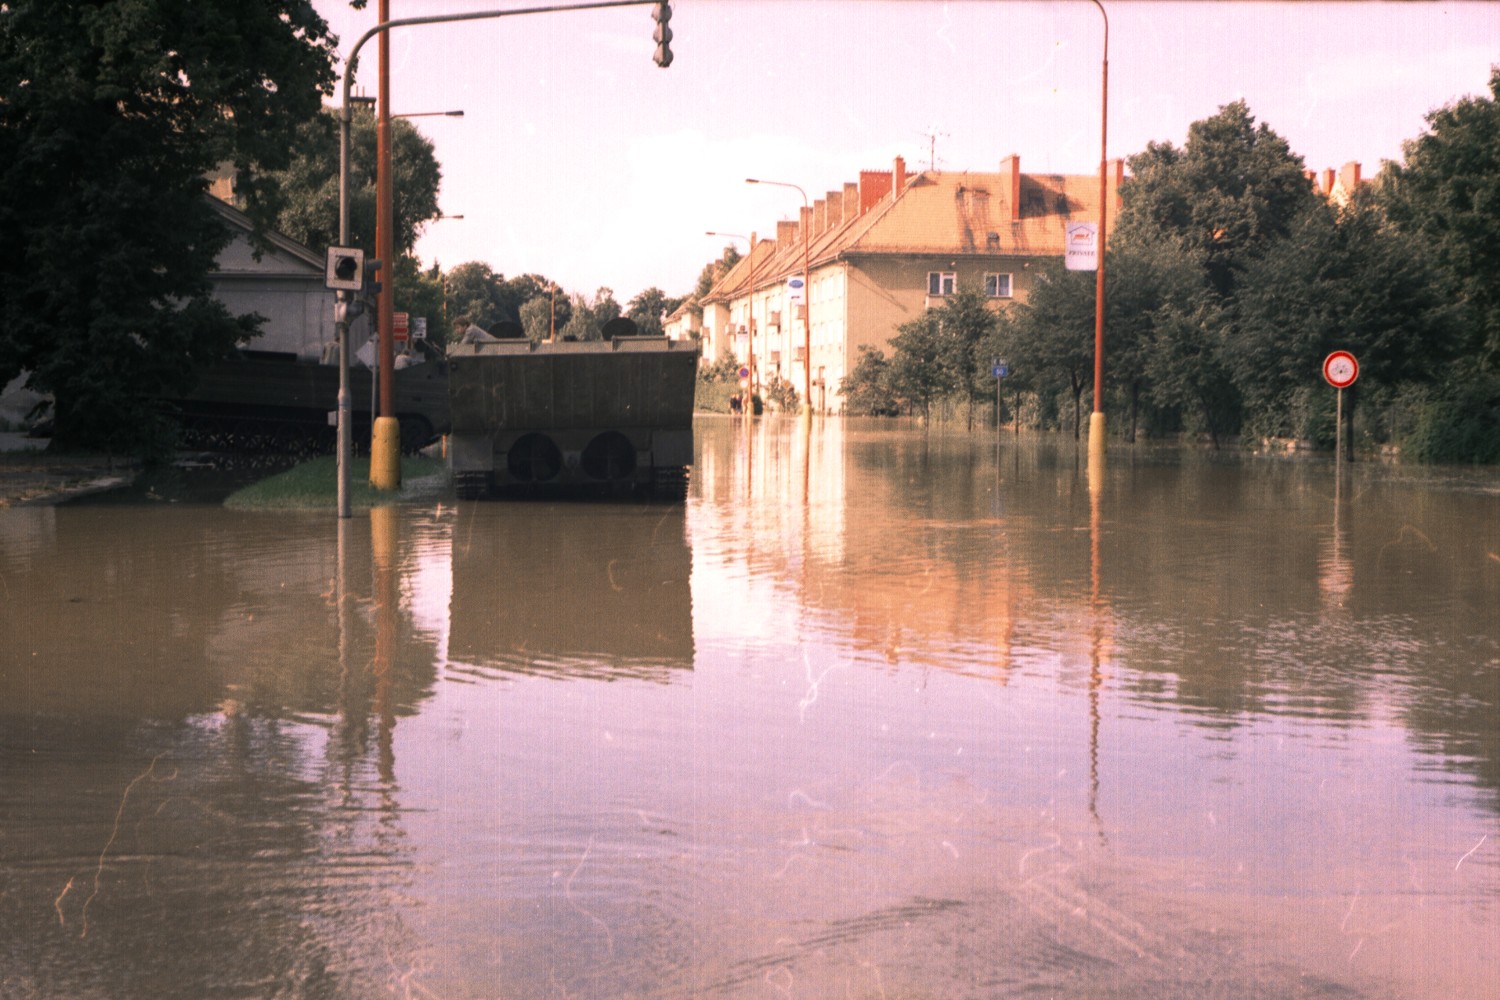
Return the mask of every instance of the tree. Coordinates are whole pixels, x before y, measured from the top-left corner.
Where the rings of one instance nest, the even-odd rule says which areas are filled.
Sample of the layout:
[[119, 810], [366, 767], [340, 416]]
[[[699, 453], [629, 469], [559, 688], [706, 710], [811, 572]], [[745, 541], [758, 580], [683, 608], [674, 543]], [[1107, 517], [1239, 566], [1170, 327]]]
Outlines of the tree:
[[59, 444], [148, 453], [166, 446], [171, 426], [151, 401], [190, 388], [196, 370], [257, 330], [255, 318], [232, 316], [212, 299], [209, 276], [230, 234], [207, 200], [207, 174], [229, 162], [241, 179], [246, 211], [263, 227], [271, 222], [275, 182], [251, 169], [285, 167], [300, 124], [317, 116], [321, 96], [331, 93], [333, 42], [310, 0], [193, 0], [133, 0], [129, 3], [8, 0], [0, 9], [0, 279], [0, 384], [25, 371], [31, 388], [53, 395], [55, 438]]
[[1430, 381], [1453, 355], [1456, 326], [1422, 242], [1411, 242], [1389, 226], [1368, 191], [1360, 191], [1342, 210], [1322, 205], [1304, 214], [1290, 235], [1248, 266], [1237, 302], [1237, 328], [1230, 363], [1236, 385], [1247, 405], [1247, 420], [1263, 435], [1311, 438], [1308, 396], [1328, 400], [1318, 374], [1322, 360], [1334, 349], [1351, 349], [1361, 361], [1361, 387]]
[[990, 355], [987, 350], [991, 345], [997, 326], [997, 315], [989, 306], [987, 297], [980, 288], [961, 283], [954, 293], [946, 298], [936, 312], [947, 356], [947, 368], [952, 374], [956, 388], [967, 402], [967, 426], [972, 430], [975, 402], [988, 398], [993, 391], [993, 379], [990, 373]]
[[1065, 389], [1072, 401], [1074, 414], [1073, 431], [1076, 440], [1081, 434], [1081, 397], [1092, 380], [1094, 357], [1093, 331], [1094, 327], [1095, 276], [1092, 272], [1068, 271], [1056, 261], [1044, 265], [1037, 276], [1027, 303], [1017, 309], [1013, 364], [1023, 371], [1037, 392]]
[[846, 409], [852, 415], [868, 415], [893, 416], [899, 413], [899, 406], [892, 383], [891, 363], [882, 351], [868, 344], [860, 344], [858, 361], [841, 382], [839, 393], [845, 400]]
[[519, 318], [506, 314], [502, 292], [503, 277], [495, 273], [488, 264], [476, 261], [464, 263], [448, 271], [444, 278], [448, 314], [452, 322], [465, 321], [488, 330], [503, 320]]
[[928, 309], [920, 316], [901, 325], [891, 343], [894, 353], [890, 371], [890, 384], [895, 394], [914, 410], [919, 410], [924, 418], [930, 416], [931, 403], [951, 391], [954, 385], [953, 356], [945, 344], [937, 311]]
[[1482, 374], [1500, 374], [1500, 249], [1494, 236], [1500, 229], [1500, 65], [1491, 69], [1490, 97], [1469, 97], [1427, 115], [1428, 131], [1404, 145], [1404, 164], [1388, 164], [1382, 176], [1381, 202], [1399, 230], [1430, 245], [1438, 263], [1451, 281], [1472, 332], [1465, 349]]
[[670, 299], [660, 288], [652, 287], [642, 291], [629, 301], [627, 305], [626, 315], [635, 322], [641, 335], [662, 335], [664, 331], [662, 322], [663, 316], [675, 309], [681, 304], [681, 299]]
[[[296, 153], [286, 168], [269, 174], [278, 189], [276, 223], [278, 230], [320, 253], [329, 245], [339, 245], [339, 130], [335, 111], [328, 110], [301, 125], [295, 140]], [[391, 121], [393, 244], [397, 257], [410, 253], [423, 226], [441, 214], [437, 205], [442, 175], [431, 144], [408, 120], [398, 118]], [[349, 165], [349, 244], [373, 252], [375, 241], [377, 151], [377, 118], [363, 107], [352, 114]]]
[[621, 315], [620, 306], [614, 298], [612, 289], [599, 287], [592, 303], [582, 294], [572, 296], [571, 315], [564, 327], [560, 327], [561, 338], [584, 341], [601, 339], [603, 326], [611, 320]]
[[1170, 143], [1149, 143], [1146, 151], [1128, 158], [1132, 176], [1122, 187], [1118, 232], [1124, 234], [1135, 228], [1177, 236], [1188, 250], [1200, 253], [1210, 285], [1224, 298], [1234, 293], [1236, 273], [1271, 241], [1286, 236], [1294, 222], [1316, 197], [1306, 176], [1302, 158], [1293, 154], [1285, 140], [1264, 124], [1257, 126], [1244, 101], [1223, 105], [1216, 116], [1192, 123], [1185, 146], [1179, 150]]

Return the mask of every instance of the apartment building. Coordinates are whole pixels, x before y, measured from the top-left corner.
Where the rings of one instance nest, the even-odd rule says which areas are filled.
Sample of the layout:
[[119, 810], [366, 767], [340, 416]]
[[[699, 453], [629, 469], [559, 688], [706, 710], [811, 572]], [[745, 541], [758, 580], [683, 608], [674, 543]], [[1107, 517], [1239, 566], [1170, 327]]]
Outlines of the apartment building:
[[[801, 390], [810, 374], [813, 406], [822, 413], [842, 410], [838, 388], [865, 344], [885, 350], [900, 326], [967, 284], [982, 289], [998, 309], [1026, 299], [1042, 262], [1063, 257], [1066, 224], [1099, 219], [1100, 179], [1095, 175], [1023, 174], [1019, 156], [1009, 156], [993, 172], [909, 171], [899, 156], [890, 171], [868, 171], [802, 210], [798, 219], [779, 222], [773, 239], [755, 239], [749, 252], [700, 300], [701, 319], [685, 309], [671, 319], [679, 332], [693, 332], [702, 339], [705, 364], [730, 355], [752, 370], [758, 385], [780, 376]], [[1107, 173], [1109, 218], [1116, 216], [1124, 163], [1115, 160]], [[806, 266], [807, 289], [800, 288]]]

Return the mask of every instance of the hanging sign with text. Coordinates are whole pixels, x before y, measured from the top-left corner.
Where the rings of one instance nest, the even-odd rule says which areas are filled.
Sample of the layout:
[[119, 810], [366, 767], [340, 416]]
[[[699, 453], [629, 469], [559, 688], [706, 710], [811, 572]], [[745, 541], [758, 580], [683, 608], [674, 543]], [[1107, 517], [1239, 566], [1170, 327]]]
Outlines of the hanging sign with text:
[[1082, 271], [1093, 271], [1098, 269], [1098, 225], [1092, 222], [1073, 222], [1066, 225], [1065, 234], [1065, 264], [1067, 270]]

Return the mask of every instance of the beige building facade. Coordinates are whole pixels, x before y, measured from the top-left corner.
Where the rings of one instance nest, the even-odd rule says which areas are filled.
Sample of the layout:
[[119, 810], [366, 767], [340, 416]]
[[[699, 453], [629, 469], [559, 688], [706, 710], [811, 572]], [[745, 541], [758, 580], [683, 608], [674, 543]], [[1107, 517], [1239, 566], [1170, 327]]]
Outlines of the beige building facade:
[[[1092, 175], [1024, 174], [1018, 156], [1010, 156], [993, 172], [909, 172], [900, 157], [889, 171], [861, 171], [858, 180], [828, 193], [800, 212], [798, 220], [779, 222], [774, 239], [752, 239], [754, 246], [700, 301], [701, 317], [688, 308], [672, 318], [702, 339], [704, 363], [735, 357], [761, 388], [776, 378], [789, 380], [800, 395], [810, 375], [813, 408], [834, 414], [844, 407], [837, 390], [865, 345], [886, 351], [898, 328], [966, 285], [981, 289], [999, 310], [1026, 299], [1041, 263], [1063, 258], [1067, 223], [1099, 220], [1099, 177]], [[1109, 218], [1116, 216], [1123, 164], [1115, 160], [1107, 174]], [[806, 258], [808, 294], [797, 301]]]

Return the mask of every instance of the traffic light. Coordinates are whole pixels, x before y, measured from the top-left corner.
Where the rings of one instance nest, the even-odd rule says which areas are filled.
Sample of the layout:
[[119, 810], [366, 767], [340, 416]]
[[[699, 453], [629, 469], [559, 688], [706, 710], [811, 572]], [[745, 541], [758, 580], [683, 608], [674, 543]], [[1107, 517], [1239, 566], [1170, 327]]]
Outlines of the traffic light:
[[328, 247], [325, 277], [325, 286], [331, 290], [360, 291], [364, 279], [364, 252], [358, 248]]
[[653, 7], [653, 19], [657, 24], [652, 38], [657, 44], [654, 56], [654, 60], [657, 65], [663, 68], [669, 67], [674, 57], [670, 48], [672, 32], [668, 25], [672, 15], [670, 4], [666, 0], [662, 0]]
[[361, 289], [367, 297], [373, 298], [379, 295], [382, 290], [382, 284], [377, 278], [377, 273], [382, 267], [381, 260], [373, 258], [362, 262], [362, 280]]

